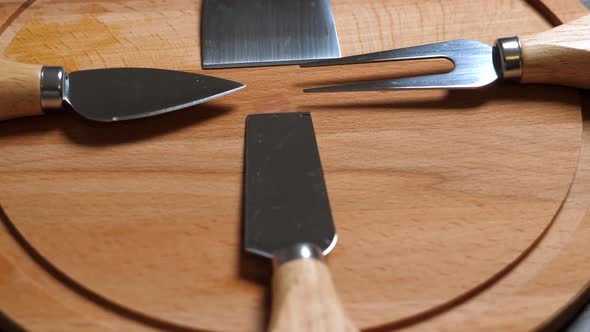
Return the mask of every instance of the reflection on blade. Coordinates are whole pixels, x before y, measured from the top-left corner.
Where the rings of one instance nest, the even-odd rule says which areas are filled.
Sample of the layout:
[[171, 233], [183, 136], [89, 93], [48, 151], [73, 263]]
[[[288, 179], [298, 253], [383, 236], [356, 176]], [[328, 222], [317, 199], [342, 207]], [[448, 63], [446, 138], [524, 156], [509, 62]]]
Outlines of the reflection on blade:
[[204, 69], [293, 64], [297, 64], [304, 61], [340, 57], [340, 49], [334, 19], [329, 0], [204, 0], [202, 5], [201, 34], [202, 65]]
[[65, 99], [68, 104], [83, 116], [89, 119], [100, 121], [114, 121], [135, 119], [164, 113], [188, 107], [214, 99], [238, 90], [245, 86], [241, 83], [214, 77], [191, 73], [168, 70], [143, 68], [115, 68], [109, 69], [86, 70], [74, 72], [69, 75], [68, 86]]

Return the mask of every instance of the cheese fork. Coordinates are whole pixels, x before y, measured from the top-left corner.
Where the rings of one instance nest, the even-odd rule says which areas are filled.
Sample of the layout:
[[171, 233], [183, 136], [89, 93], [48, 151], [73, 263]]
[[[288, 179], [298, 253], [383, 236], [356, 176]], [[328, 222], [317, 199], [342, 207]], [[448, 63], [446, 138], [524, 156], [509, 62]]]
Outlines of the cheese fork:
[[590, 14], [568, 23], [538, 34], [528, 36], [499, 38], [493, 47], [478, 41], [463, 39], [352, 56], [304, 63], [301, 67], [311, 67], [422, 59], [445, 58], [453, 62], [454, 68], [450, 72], [438, 74], [335, 85], [305, 89], [304, 92], [331, 92], [412, 89], [468, 89], [482, 87], [498, 81], [510, 81], [524, 83], [537, 83], [570, 86], [580, 88], [590, 88], [590, 79], [588, 75], [590, 68]]

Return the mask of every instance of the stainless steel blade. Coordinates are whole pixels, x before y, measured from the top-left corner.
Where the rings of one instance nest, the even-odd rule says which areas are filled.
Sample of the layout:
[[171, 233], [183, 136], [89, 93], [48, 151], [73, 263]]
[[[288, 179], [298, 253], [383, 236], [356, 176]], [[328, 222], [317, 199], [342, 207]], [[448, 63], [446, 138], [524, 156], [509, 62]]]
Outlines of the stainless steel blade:
[[340, 57], [340, 50], [333, 16], [329, 0], [204, 0], [202, 8], [201, 45], [203, 68], [220, 68], [288, 64], [297, 64], [311, 60]]
[[245, 249], [249, 252], [271, 258], [278, 250], [291, 247], [301, 243], [311, 243], [317, 245], [325, 256], [335, 246], [337, 239], [331, 213], [311, 117], [310, 113], [284, 113], [280, 114], [262, 114], [252, 115], [247, 118], [246, 130], [245, 175], [245, 230], [244, 239]]
[[496, 81], [499, 77], [499, 70], [494, 63], [494, 51], [493, 47], [484, 43], [477, 41], [463, 39], [416, 46], [334, 59], [310, 62], [300, 65], [304, 67], [313, 67], [394, 61], [415, 60], [439, 58], [445, 58], [453, 62], [454, 66], [453, 70], [447, 73], [389, 79], [374, 81], [353, 83], [305, 89], [304, 92], [333, 92], [408, 89], [466, 89], [482, 87]]
[[243, 88], [244, 84], [219, 78], [192, 73], [160, 69], [140, 68], [113, 68], [107, 69], [84, 70], [70, 73], [66, 85], [64, 96], [64, 101], [85, 118], [101, 121], [113, 121], [135, 119], [164, 113], [199, 104]]

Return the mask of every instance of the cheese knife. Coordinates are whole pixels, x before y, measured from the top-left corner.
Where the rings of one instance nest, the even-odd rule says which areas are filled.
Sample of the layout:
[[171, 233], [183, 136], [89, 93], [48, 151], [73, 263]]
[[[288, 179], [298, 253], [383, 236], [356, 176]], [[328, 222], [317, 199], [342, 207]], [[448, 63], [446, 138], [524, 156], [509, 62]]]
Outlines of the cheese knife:
[[305, 61], [341, 57], [336, 27], [330, 0], [205, 0], [202, 2], [201, 29], [201, 37], [202, 65], [204, 69], [297, 64]]
[[66, 108], [72, 109], [86, 119], [106, 122], [142, 118], [172, 111], [202, 103], [241, 89], [245, 85], [232, 81], [193, 73], [151, 68], [117, 68], [84, 70], [67, 73], [63, 67], [26, 64], [0, 60], [0, 120], [49, 113]]
[[264, 257], [273, 259], [274, 269], [272, 284], [272, 312], [269, 327], [269, 331], [358, 331], [346, 315], [337, 295], [328, 267], [323, 259], [335, 246], [337, 240], [310, 113], [251, 114], [246, 121], [245, 174], [245, 212], [244, 245], [246, 251]]

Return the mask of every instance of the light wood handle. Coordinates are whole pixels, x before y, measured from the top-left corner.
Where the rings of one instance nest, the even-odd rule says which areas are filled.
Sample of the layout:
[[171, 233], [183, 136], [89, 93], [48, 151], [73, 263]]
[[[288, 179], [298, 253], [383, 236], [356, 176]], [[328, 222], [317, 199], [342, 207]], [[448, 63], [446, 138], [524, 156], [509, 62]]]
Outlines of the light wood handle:
[[540, 83], [562, 85], [587, 89], [590, 88], [590, 14], [583, 17], [545, 32], [534, 35], [519, 37], [522, 46], [523, 68], [521, 83]]
[[347, 316], [341, 304], [333, 284], [328, 267], [321, 261], [314, 259], [296, 259], [280, 265], [275, 271], [272, 282], [273, 297], [272, 302], [272, 310], [269, 331], [274, 332], [325, 332], [358, 331]]
[[43, 114], [41, 106], [40, 75], [42, 66], [38, 65], [24, 64], [2, 60], [0, 58], [0, 120], [5, 120], [13, 118]]

